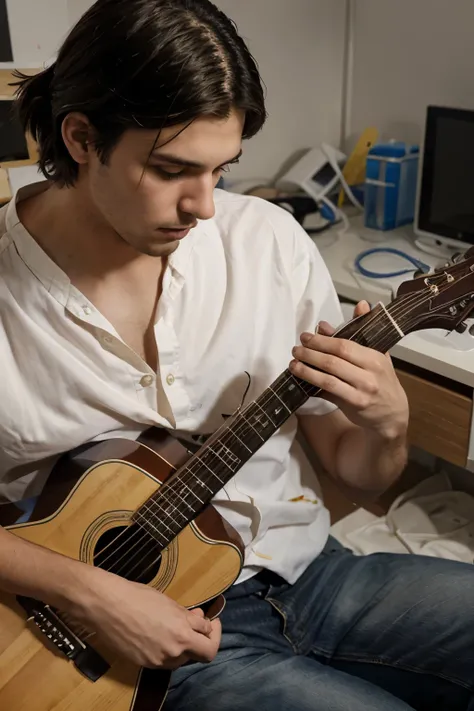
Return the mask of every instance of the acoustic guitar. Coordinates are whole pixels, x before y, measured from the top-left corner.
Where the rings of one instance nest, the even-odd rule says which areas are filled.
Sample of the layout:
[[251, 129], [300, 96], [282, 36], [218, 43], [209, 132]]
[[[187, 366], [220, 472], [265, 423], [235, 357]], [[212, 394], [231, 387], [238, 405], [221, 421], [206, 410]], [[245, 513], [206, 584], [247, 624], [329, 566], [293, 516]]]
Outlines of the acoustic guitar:
[[[123, 577], [152, 586], [188, 608], [204, 607], [211, 618], [222, 612], [223, 593], [235, 582], [243, 566], [244, 548], [239, 537], [210, 504], [214, 496], [309, 397], [318, 395], [319, 390], [285, 370], [256, 400], [238, 410], [192, 455], [164, 431], [155, 431], [138, 442], [116, 439], [85, 446], [70, 459], [63, 459], [49, 481], [59, 500], [40, 501], [31, 522], [7, 527], [12, 534], [85, 563], [101, 567]], [[1, 593], [0, 598], [0, 710], [9, 711], [159, 711], [166, 698], [171, 674], [163, 670], [138, 668], [105, 647], [98, 638], [75, 625], [65, 614], [37, 600]], [[377, 304], [369, 314], [354, 319], [337, 331], [333, 337], [349, 339], [384, 353], [408, 333], [427, 328], [462, 329], [466, 318], [474, 310], [474, 248], [458, 262], [403, 284], [390, 305]]]

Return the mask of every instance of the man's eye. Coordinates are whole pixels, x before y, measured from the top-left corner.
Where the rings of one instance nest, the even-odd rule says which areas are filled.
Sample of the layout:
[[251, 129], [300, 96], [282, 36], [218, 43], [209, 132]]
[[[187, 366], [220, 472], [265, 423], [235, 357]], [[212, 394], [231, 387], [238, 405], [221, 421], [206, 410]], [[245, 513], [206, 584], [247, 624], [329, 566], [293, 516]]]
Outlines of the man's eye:
[[157, 166], [153, 166], [153, 168], [157, 173], [159, 175], [163, 178], [167, 180], [171, 180], [180, 178], [184, 173], [184, 169], [176, 172], [171, 172], [166, 170], [161, 167]]
[[234, 160], [222, 166], [218, 169], [221, 172], [229, 172], [231, 169], [233, 165], [238, 165], [240, 162], [239, 158]]

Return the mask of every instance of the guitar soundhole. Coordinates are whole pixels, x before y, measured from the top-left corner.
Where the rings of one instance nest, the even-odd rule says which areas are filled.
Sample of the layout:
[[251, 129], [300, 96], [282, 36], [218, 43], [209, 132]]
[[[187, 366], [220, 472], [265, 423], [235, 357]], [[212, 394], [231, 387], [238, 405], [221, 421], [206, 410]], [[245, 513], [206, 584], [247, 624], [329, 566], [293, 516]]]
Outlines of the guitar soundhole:
[[161, 550], [157, 542], [149, 536], [144, 535], [143, 529], [135, 525], [118, 527], [106, 531], [99, 539], [94, 550], [94, 565], [109, 571], [129, 580], [145, 584], [149, 584], [158, 573], [161, 563]]

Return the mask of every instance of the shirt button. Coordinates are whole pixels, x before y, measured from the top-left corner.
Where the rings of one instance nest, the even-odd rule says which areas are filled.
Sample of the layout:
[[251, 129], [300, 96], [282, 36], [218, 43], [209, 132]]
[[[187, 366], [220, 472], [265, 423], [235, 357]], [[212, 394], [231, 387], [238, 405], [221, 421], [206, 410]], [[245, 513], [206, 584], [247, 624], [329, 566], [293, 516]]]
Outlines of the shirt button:
[[144, 375], [142, 379], [140, 381], [140, 385], [144, 388], [149, 388], [153, 383], [153, 376], [151, 375]]
[[166, 379], [167, 384], [170, 386], [175, 382], [175, 377], [171, 374], [169, 374]]
[[83, 314], [86, 316], [88, 316], [92, 314], [92, 309], [88, 306], [87, 305], [83, 307]]

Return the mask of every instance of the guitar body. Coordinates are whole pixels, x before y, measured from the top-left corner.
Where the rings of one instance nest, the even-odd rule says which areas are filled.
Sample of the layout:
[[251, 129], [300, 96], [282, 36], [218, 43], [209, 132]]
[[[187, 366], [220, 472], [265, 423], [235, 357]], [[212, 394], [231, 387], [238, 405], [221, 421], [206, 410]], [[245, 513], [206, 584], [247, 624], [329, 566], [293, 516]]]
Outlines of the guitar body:
[[[243, 548], [238, 534], [209, 506], [163, 550], [156, 544], [156, 555], [149, 548], [140, 550], [141, 530], [132, 519], [133, 514], [152, 496], [167, 478], [189, 455], [176, 441], [163, 434], [156, 453], [147, 446], [129, 440], [114, 440], [92, 446], [82, 455], [87, 467], [74, 485], [70, 466], [60, 468], [53, 477], [57, 479], [57, 489], [70, 489], [62, 503], [49, 514], [31, 523], [7, 527], [14, 535], [72, 558], [94, 565], [95, 559], [107, 560], [116, 567], [100, 565], [119, 574], [122, 553], [127, 548], [129, 561], [134, 561], [136, 575], [146, 575], [145, 582], [188, 608], [204, 606], [209, 617], [217, 616], [223, 608], [222, 593], [231, 586], [240, 573], [243, 561]], [[165, 699], [170, 675], [166, 671], [142, 669], [115, 656], [93, 636], [86, 642], [110, 668], [105, 672], [94, 656], [86, 664], [98, 678], [91, 680], [40, 630], [41, 617], [27, 622], [28, 613], [16, 597], [1, 593], [0, 598], [0, 709], [13, 711], [159, 711]], [[46, 504], [38, 506], [38, 513], [57, 505], [50, 497]]]

